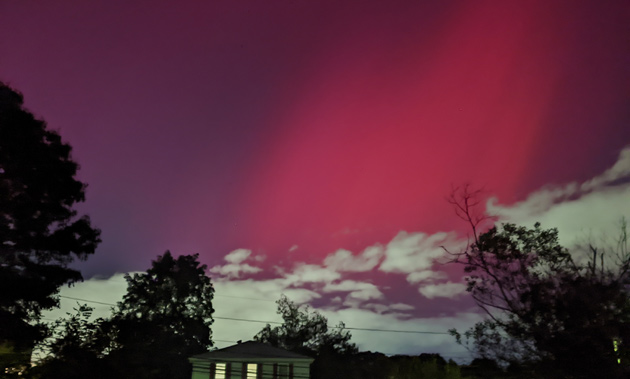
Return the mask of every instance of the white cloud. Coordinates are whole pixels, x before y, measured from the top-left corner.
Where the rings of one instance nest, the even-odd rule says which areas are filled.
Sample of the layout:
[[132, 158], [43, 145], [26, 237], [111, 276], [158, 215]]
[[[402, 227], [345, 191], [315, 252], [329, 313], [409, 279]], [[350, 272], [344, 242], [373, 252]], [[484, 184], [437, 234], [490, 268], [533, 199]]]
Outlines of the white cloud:
[[[262, 271], [262, 268], [245, 263], [246, 260], [250, 259], [252, 252], [250, 249], [237, 249], [227, 254], [223, 259], [228, 263], [224, 265], [218, 265], [213, 267], [209, 270], [210, 272], [231, 278], [237, 278], [241, 277], [241, 274], [254, 274]], [[257, 262], [261, 262], [266, 258], [261, 255], [257, 255], [251, 258], [251, 259]]]
[[285, 276], [286, 281], [291, 284], [298, 285], [306, 283], [328, 283], [338, 279], [342, 276], [338, 272], [318, 265], [300, 263], [294, 266], [294, 270]]
[[375, 312], [380, 314], [381, 313], [388, 311], [390, 308], [390, 307], [384, 304], [374, 303], [363, 304], [362, 308], [367, 309], [373, 309]]
[[234, 264], [238, 264], [244, 261], [251, 255], [252, 251], [248, 249], [246, 249], [240, 248], [242, 249], [237, 249], [227, 254], [224, 258], [226, 262]]
[[396, 303], [390, 305], [389, 308], [395, 310], [404, 311], [411, 310], [415, 309], [415, 307], [411, 305], [403, 303]]
[[336, 271], [359, 272], [369, 271], [376, 267], [383, 256], [384, 252], [382, 246], [377, 245], [366, 248], [361, 254], [354, 256], [352, 252], [344, 249], [340, 249], [325, 258], [324, 265]]
[[454, 283], [449, 281], [449, 282], [437, 284], [430, 284], [423, 286], [419, 287], [419, 292], [427, 298], [432, 299], [438, 297], [453, 298], [458, 296], [466, 291], [466, 286], [462, 283]]
[[300, 247], [297, 245], [292, 245], [289, 249], [289, 250], [287, 251], [292, 252], [298, 249]]
[[221, 266], [216, 266], [210, 269], [209, 272], [220, 274], [220, 275], [232, 278], [238, 278], [243, 273], [256, 273], [262, 271], [262, 269], [258, 267], [252, 266], [246, 263], [242, 263], [240, 264], [228, 264]]
[[[389, 305], [380, 303], [368, 303], [361, 306], [362, 309], [373, 309], [375, 312], [380, 313], [395, 311], [409, 311], [415, 309], [415, 307], [408, 304], [401, 303], [397, 303]], [[403, 314], [397, 313], [397, 315], [408, 317], [410, 314]]]
[[501, 205], [496, 198], [490, 199], [487, 204], [487, 212], [498, 217], [498, 222], [508, 222], [523, 225], [531, 225], [539, 221], [543, 228], [558, 228], [559, 232], [560, 243], [566, 247], [570, 247], [590, 236], [600, 237], [606, 234], [614, 236], [618, 229], [619, 219], [630, 216], [630, 181], [624, 179], [630, 179], [630, 148], [626, 148], [621, 153], [617, 162], [602, 174], [581, 184], [575, 183], [570, 183], [564, 186], [544, 188], [529, 195], [527, 199], [513, 205]]
[[449, 233], [441, 232], [430, 235], [421, 232], [409, 233], [401, 231], [387, 244], [385, 252], [385, 258], [378, 269], [385, 272], [410, 273], [420, 271], [429, 270], [436, 259], [444, 256], [444, 249], [440, 246], [447, 246], [460, 245], [456, 240], [454, 233]]
[[345, 280], [338, 283], [329, 283], [324, 286], [322, 290], [325, 292], [348, 292], [367, 289], [378, 288], [373, 284], [364, 282], [360, 282], [352, 280]]
[[582, 184], [580, 189], [587, 191], [613, 183], [617, 180], [630, 177], [630, 146], [627, 146], [621, 151], [615, 164], [610, 168], [600, 175]]
[[446, 279], [447, 277], [446, 273], [440, 271], [424, 270], [426, 271], [413, 272], [407, 275], [407, 281], [412, 284], [413, 284], [425, 281], [433, 281], [441, 279]]
[[377, 286], [371, 283], [355, 281], [353, 280], [345, 280], [339, 283], [328, 283], [323, 287], [322, 291], [327, 293], [334, 292], [349, 292], [343, 304], [346, 306], [356, 307], [365, 301], [375, 299], [383, 299], [384, 297], [383, 293], [379, 290]]

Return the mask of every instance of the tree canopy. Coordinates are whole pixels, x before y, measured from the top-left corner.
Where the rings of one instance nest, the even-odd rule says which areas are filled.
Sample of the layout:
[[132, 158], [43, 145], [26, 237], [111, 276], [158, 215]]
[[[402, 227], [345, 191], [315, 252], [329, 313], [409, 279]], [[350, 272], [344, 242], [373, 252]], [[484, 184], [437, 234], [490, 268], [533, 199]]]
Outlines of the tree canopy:
[[74, 313], [68, 313], [66, 318], [56, 320], [50, 327], [51, 334], [48, 339], [37, 346], [41, 352], [47, 357], [38, 362], [36, 366], [28, 371], [29, 377], [45, 379], [75, 379], [88, 378], [103, 379], [117, 377], [117, 373], [103, 357], [111, 348], [113, 342], [108, 332], [108, 326], [105, 320], [101, 318], [95, 320], [91, 320], [93, 308], [79, 303]]
[[204, 352], [212, 346], [212, 322], [214, 289], [210, 278], [206, 275], [207, 267], [199, 263], [197, 255], [184, 255], [174, 258], [168, 250], [164, 255], [158, 256], [146, 273], [127, 275], [128, 289], [123, 301], [119, 303], [110, 322], [110, 326], [114, 329], [115, 347], [110, 356], [117, 366], [126, 367], [126, 373], [134, 372], [133, 378], [160, 378], [165, 377], [186, 379], [190, 377], [190, 366], [187, 360], [190, 356]]
[[461, 214], [473, 226], [473, 241], [464, 252], [456, 255], [455, 261], [464, 265], [468, 291], [487, 318], [462, 335], [453, 329], [452, 333], [461, 343], [464, 339], [480, 357], [495, 359], [501, 363], [530, 368], [529, 374], [544, 377], [590, 378], [595, 377], [619, 378], [627, 376], [630, 372], [628, 349], [623, 344], [630, 344], [630, 302], [628, 269], [630, 265], [630, 252], [627, 248], [627, 235], [624, 224], [617, 250], [605, 257], [601, 249], [590, 245], [591, 258], [580, 260], [559, 244], [557, 229], [542, 229], [539, 223], [529, 228], [508, 223], [490, 228], [487, 232], [477, 235], [477, 228], [483, 219], [473, 216], [469, 205], [474, 203], [468, 191], [456, 203]]
[[185, 255], [174, 258], [169, 251], [158, 257], [146, 272], [127, 275], [128, 289], [122, 301], [114, 308], [112, 317], [90, 321], [85, 316], [92, 310], [80, 306], [77, 313], [59, 323], [59, 333], [48, 346], [51, 354], [42, 364], [39, 370], [43, 378], [56, 378], [59, 372], [57, 367], [65, 367], [63, 378], [82, 377], [94, 367], [99, 367], [99, 374], [103, 377], [159, 379], [163, 378], [190, 379], [191, 368], [187, 360], [190, 356], [204, 352], [213, 345], [211, 327], [213, 310], [212, 301], [215, 292], [210, 279], [206, 274], [207, 267], [198, 263], [198, 255]]
[[0, 290], [0, 343], [5, 346], [9, 345], [17, 349], [29, 349], [45, 336], [45, 328], [36, 323], [42, 311], [58, 306], [58, 290], [62, 285], [74, 283], [82, 279], [80, 272], [68, 266], [74, 259], [85, 259], [94, 252], [100, 240], [100, 231], [92, 227], [88, 216], [79, 217], [73, 207], [84, 200], [86, 185], [75, 178], [78, 166], [71, 156], [71, 146], [61, 141], [60, 135], [54, 131], [48, 130], [45, 122], [37, 119], [23, 107], [23, 98], [21, 94], [0, 82], [0, 288], [12, 290]]
[[272, 328], [268, 323], [254, 338], [255, 340], [292, 351], [314, 357], [323, 353], [348, 354], [356, 353], [358, 349], [354, 343], [350, 342], [351, 336], [350, 332], [346, 330], [343, 321], [334, 327], [328, 328], [328, 319], [316, 311], [312, 311], [309, 306], [300, 306], [283, 295], [277, 302], [278, 306], [277, 313], [283, 317], [283, 324]]

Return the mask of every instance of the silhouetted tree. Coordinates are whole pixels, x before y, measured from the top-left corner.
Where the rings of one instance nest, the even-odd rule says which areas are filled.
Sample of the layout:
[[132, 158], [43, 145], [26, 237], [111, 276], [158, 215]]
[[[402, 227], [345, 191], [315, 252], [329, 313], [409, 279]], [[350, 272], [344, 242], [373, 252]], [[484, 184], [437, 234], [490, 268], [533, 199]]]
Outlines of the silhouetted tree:
[[[461, 342], [463, 337], [481, 357], [535, 368], [537, 377], [592, 378], [596, 377], [619, 378], [628, 376], [628, 349], [621, 344], [630, 342], [630, 297], [628, 293], [630, 258], [624, 226], [620, 248], [615, 255], [616, 265], [607, 265], [601, 253], [598, 260], [598, 250], [591, 245], [592, 257], [585, 264], [578, 261], [558, 243], [558, 233], [556, 229], [543, 230], [538, 223], [532, 229], [509, 224], [493, 228], [479, 235], [478, 229], [484, 219], [473, 215], [474, 193], [465, 188], [452, 201], [460, 215], [471, 224], [473, 231], [472, 242], [464, 252], [456, 255], [455, 261], [464, 264], [468, 291], [488, 317], [462, 335], [454, 330], [450, 331]], [[616, 352], [613, 347], [616, 342], [619, 348]]]
[[424, 353], [418, 356], [411, 356], [401, 355], [390, 357], [390, 368], [386, 378], [415, 379], [457, 379], [461, 378], [459, 366], [453, 362], [446, 362], [443, 357], [438, 354], [430, 354]]
[[339, 354], [352, 354], [358, 351], [356, 345], [350, 342], [351, 333], [345, 329], [344, 323], [340, 322], [337, 326], [329, 328], [327, 318], [316, 311], [311, 311], [309, 305], [301, 306], [291, 301], [284, 295], [277, 301], [278, 307], [277, 313], [281, 315], [284, 321], [282, 325], [273, 328], [268, 324], [253, 338], [258, 341], [299, 353], [311, 356], [316, 356], [321, 353], [328, 352]]
[[127, 293], [117, 307], [111, 321], [115, 337], [115, 347], [108, 357], [118, 367], [124, 367], [124, 377], [143, 378], [174, 378], [189, 379], [192, 372], [187, 357], [207, 351], [212, 345], [212, 334], [211, 329], [213, 309], [212, 304], [214, 290], [210, 277], [206, 276], [207, 267], [198, 263], [198, 255], [183, 255], [175, 259], [168, 250], [163, 256], [158, 256], [146, 273], [127, 275], [128, 288]]
[[478, 379], [493, 378], [503, 378], [505, 374], [502, 369], [495, 360], [488, 358], [475, 358], [470, 364], [461, 368], [462, 375], [467, 378], [473, 379], [480, 378]]
[[104, 319], [89, 320], [94, 309], [86, 305], [79, 305], [74, 314], [68, 313], [68, 317], [56, 321], [49, 327], [52, 332], [50, 337], [38, 346], [45, 357], [37, 362], [37, 365], [28, 372], [32, 378], [51, 379], [75, 379], [90, 378], [101, 379], [119, 377], [103, 356], [109, 352], [114, 340], [112, 335], [108, 334], [108, 325]]
[[61, 141], [59, 134], [47, 129], [45, 122], [37, 119], [23, 107], [22, 95], [0, 82], [0, 345], [1, 349], [30, 350], [36, 342], [41, 341], [45, 335], [45, 328], [37, 322], [43, 310], [47, 310], [58, 306], [58, 290], [62, 285], [74, 283], [82, 279], [80, 272], [67, 266], [75, 259], [85, 259], [94, 252], [99, 241], [99, 231], [91, 226], [88, 216], [78, 217], [73, 205], [84, 200], [85, 184], [75, 178], [78, 166], [71, 158], [71, 147]]
[[[92, 308], [81, 306], [76, 314], [58, 323], [56, 330], [61, 330], [46, 347], [51, 355], [41, 363], [37, 371], [42, 379], [85, 377], [152, 379], [166, 378], [189, 379], [191, 375], [191, 367], [187, 360], [190, 356], [204, 352], [212, 346], [211, 331], [214, 290], [210, 279], [206, 274], [207, 267], [198, 263], [198, 255], [184, 255], [175, 259], [168, 250], [164, 255], [157, 258], [146, 272], [126, 276], [128, 287], [127, 293], [115, 309], [111, 318], [87, 321]], [[95, 366], [99, 371], [87, 376]]]
[[392, 364], [391, 359], [382, 353], [374, 352], [360, 352], [349, 357], [345, 357], [345, 359], [338, 364], [343, 367], [344, 365], [346, 377], [350, 379], [361, 379], [365, 378], [382, 379], [386, 379], [390, 378], [390, 373], [392, 369]]
[[311, 378], [350, 377], [351, 370], [349, 366], [343, 362], [349, 356], [358, 352], [356, 345], [350, 341], [351, 337], [350, 332], [346, 330], [343, 321], [334, 327], [328, 328], [328, 319], [316, 311], [311, 311], [309, 306], [300, 306], [293, 302], [283, 295], [277, 302], [278, 306], [277, 313], [281, 315], [284, 321], [282, 325], [272, 328], [268, 323], [254, 338], [255, 340], [302, 354], [316, 358], [311, 367]]

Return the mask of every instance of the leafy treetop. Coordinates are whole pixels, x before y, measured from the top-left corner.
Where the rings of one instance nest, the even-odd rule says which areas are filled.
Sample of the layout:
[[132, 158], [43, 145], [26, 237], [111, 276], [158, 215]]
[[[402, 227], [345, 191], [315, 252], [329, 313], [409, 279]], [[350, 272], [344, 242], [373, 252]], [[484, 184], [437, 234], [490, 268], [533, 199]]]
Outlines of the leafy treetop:
[[32, 323], [45, 310], [58, 306], [57, 292], [60, 286], [82, 280], [80, 272], [67, 266], [75, 259], [85, 259], [94, 252], [100, 240], [100, 231], [92, 227], [88, 216], [78, 217], [73, 207], [84, 200], [86, 185], [75, 178], [78, 166], [71, 158], [71, 146], [62, 142], [60, 134], [47, 129], [45, 122], [37, 119], [23, 107], [23, 95], [0, 82], [0, 288], [12, 290], [0, 292], [0, 341], [7, 341], [19, 348], [27, 348], [44, 337], [44, 329]]
[[[535, 370], [538, 377], [565, 377], [584, 378], [597, 377], [620, 378], [630, 373], [630, 359], [628, 347], [613, 349], [616, 340], [619, 346], [630, 343], [630, 302], [628, 269], [630, 253], [627, 249], [626, 224], [622, 225], [621, 236], [616, 254], [609, 254], [616, 264], [607, 264], [602, 251], [590, 245], [593, 256], [585, 262], [576, 260], [570, 252], [559, 244], [557, 229], [544, 229], [537, 223], [531, 228], [510, 224], [494, 227], [479, 235], [476, 230], [484, 218], [472, 217], [472, 209], [467, 205], [475, 203], [476, 192], [471, 192], [465, 187], [459, 194], [460, 198], [452, 201], [459, 213], [473, 228], [473, 241], [464, 252], [455, 255], [454, 261], [464, 265], [468, 292], [488, 317], [463, 334], [467, 342], [479, 356], [515, 366], [526, 366]], [[452, 329], [452, 334], [462, 343], [462, 335]]]
[[278, 307], [277, 313], [281, 315], [284, 321], [281, 326], [271, 327], [268, 323], [253, 339], [266, 343], [292, 351], [314, 357], [323, 354], [352, 354], [358, 351], [356, 345], [350, 342], [351, 336], [350, 332], [346, 330], [343, 321], [334, 327], [328, 328], [328, 319], [316, 311], [311, 311], [309, 306], [301, 306], [291, 301], [284, 295], [277, 301]]

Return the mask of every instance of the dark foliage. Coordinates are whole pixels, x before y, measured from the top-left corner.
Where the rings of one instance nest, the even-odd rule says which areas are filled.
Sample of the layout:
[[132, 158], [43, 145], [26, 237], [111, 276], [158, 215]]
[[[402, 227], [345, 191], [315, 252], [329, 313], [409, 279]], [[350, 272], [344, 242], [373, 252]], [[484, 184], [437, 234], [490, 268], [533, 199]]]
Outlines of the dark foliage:
[[[602, 251], [590, 245], [592, 256], [584, 262], [576, 261], [573, 255], [558, 243], [558, 233], [556, 229], [543, 230], [538, 223], [532, 229], [509, 224], [493, 228], [478, 236], [477, 231], [481, 218], [471, 216], [472, 194], [465, 189], [460, 198], [453, 201], [460, 213], [473, 227], [473, 243], [462, 253], [457, 255], [455, 261], [465, 265], [467, 289], [478, 305], [486, 313], [487, 318], [462, 335], [456, 331], [451, 332], [461, 342], [466, 341], [480, 357], [494, 359], [505, 365], [511, 365], [513, 373], [519, 371], [528, 376], [562, 378], [622, 378], [629, 374], [628, 348], [623, 346], [623, 342], [630, 343], [630, 303], [628, 269], [630, 262], [630, 253], [627, 248], [625, 223], [615, 252], [608, 255], [612, 262], [607, 264]], [[616, 342], [618, 346], [617, 352], [613, 347]]]
[[459, 366], [452, 361], [448, 362], [438, 354], [422, 354], [418, 356], [412, 356], [400, 355], [388, 357], [381, 353], [362, 352], [355, 354], [339, 357], [327, 357], [323, 359], [318, 358], [314, 364], [319, 364], [324, 370], [313, 370], [311, 379], [322, 379], [334, 377], [349, 379], [361, 379], [365, 378], [382, 379], [398, 378], [403, 379], [462, 379]]
[[278, 311], [284, 321], [282, 325], [273, 328], [268, 324], [255, 336], [255, 340], [316, 358], [311, 366], [311, 379], [341, 378], [348, 379], [358, 379], [369, 378], [378, 379], [401, 378], [419, 379], [426, 378], [437, 379], [460, 378], [459, 367], [453, 362], [447, 362], [438, 354], [422, 354], [418, 356], [402, 356], [388, 357], [382, 353], [360, 352], [355, 344], [350, 342], [351, 335], [346, 329], [343, 323], [329, 328], [327, 324], [328, 320], [318, 312], [310, 310], [309, 306], [300, 306], [283, 296], [277, 301]]
[[[207, 266], [199, 264], [197, 255], [179, 256], [176, 260], [168, 251], [158, 258], [146, 272], [127, 276], [128, 292], [114, 310], [113, 316], [108, 319], [87, 320], [91, 309], [81, 306], [76, 314], [56, 325], [59, 332], [47, 346], [51, 354], [36, 371], [42, 379], [59, 378], [58, 367], [65, 367], [62, 377], [94, 377], [113, 378], [156, 379], [163, 378], [190, 379], [191, 368], [187, 357], [204, 352], [212, 346], [211, 331], [213, 309], [212, 302], [214, 291], [210, 278], [205, 274]], [[99, 368], [97, 373], [88, 376], [94, 366]]]
[[277, 313], [281, 315], [284, 321], [282, 325], [272, 328], [268, 323], [254, 338], [255, 340], [302, 354], [314, 357], [324, 353], [342, 355], [352, 354], [358, 351], [356, 345], [350, 342], [351, 336], [350, 332], [345, 329], [345, 325], [341, 322], [337, 326], [329, 328], [327, 319], [318, 312], [310, 310], [308, 306], [300, 306], [289, 300], [285, 295], [277, 301], [278, 307]]
[[272, 328], [268, 323], [254, 338], [255, 340], [288, 350], [313, 357], [315, 360], [311, 366], [311, 378], [321, 378], [342, 375], [339, 377], [349, 377], [350, 373], [348, 364], [344, 361], [358, 350], [355, 344], [350, 342], [351, 333], [344, 329], [345, 325], [341, 323], [335, 327], [328, 328], [328, 319], [316, 311], [311, 311], [308, 306], [300, 306], [289, 300], [285, 295], [277, 301], [278, 307], [277, 313], [281, 315], [284, 321], [282, 325]]
[[188, 379], [190, 375], [190, 365], [187, 360], [190, 356], [204, 352], [212, 346], [211, 331], [213, 309], [212, 302], [214, 291], [210, 278], [206, 274], [207, 267], [198, 263], [198, 255], [188, 255], [180, 256], [176, 259], [167, 251], [163, 256], [159, 256], [147, 272], [127, 277], [128, 291], [119, 305], [111, 321], [111, 325], [114, 330], [116, 347], [108, 357], [117, 366], [126, 368], [125, 373], [134, 373], [133, 378], [177, 378]]
[[69, 313], [67, 318], [57, 321], [50, 327], [52, 334], [48, 342], [39, 346], [49, 357], [29, 371], [30, 377], [50, 379], [63, 378], [71, 379], [88, 378], [102, 379], [117, 377], [103, 357], [104, 352], [109, 351], [112, 340], [105, 330], [105, 319], [90, 320], [93, 308], [80, 304], [73, 315]]
[[74, 283], [82, 279], [80, 272], [67, 266], [75, 259], [85, 259], [94, 252], [99, 241], [99, 230], [92, 227], [88, 216], [78, 217], [73, 206], [84, 200], [85, 184], [75, 178], [78, 166], [71, 158], [71, 146], [62, 142], [58, 133], [48, 130], [44, 121], [38, 120], [23, 107], [23, 99], [21, 95], [0, 82], [0, 289], [0, 341], [3, 346], [11, 346], [17, 350], [28, 350], [45, 337], [45, 329], [37, 321], [41, 312], [58, 306], [58, 290], [62, 285]]

